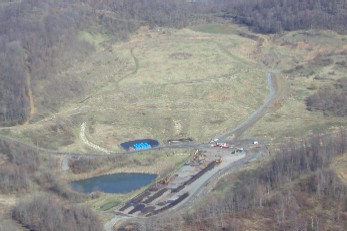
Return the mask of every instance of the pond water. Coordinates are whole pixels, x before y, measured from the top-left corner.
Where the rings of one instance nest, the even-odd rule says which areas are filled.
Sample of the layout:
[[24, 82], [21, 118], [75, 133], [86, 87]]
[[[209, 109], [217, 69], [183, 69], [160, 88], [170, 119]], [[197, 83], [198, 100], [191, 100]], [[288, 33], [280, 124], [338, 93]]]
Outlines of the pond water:
[[150, 183], [155, 179], [157, 175], [153, 174], [131, 173], [116, 173], [118, 174], [105, 175], [72, 182], [71, 185], [74, 190], [79, 192], [86, 193], [96, 192], [97, 191], [107, 193], [128, 193]]

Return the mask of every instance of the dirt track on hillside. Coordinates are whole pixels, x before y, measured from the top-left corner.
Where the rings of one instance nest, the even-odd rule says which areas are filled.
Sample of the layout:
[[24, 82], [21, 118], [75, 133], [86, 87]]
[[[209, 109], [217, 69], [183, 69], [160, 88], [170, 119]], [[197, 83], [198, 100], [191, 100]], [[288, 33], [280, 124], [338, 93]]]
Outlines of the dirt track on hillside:
[[238, 140], [242, 135], [245, 131], [249, 129], [267, 113], [278, 108], [278, 107], [286, 96], [286, 87], [284, 78], [280, 76], [273, 77], [274, 74], [271, 72], [269, 72], [267, 78], [268, 76], [268, 81], [269, 95], [261, 107], [260, 107], [249, 116], [245, 121], [235, 128], [233, 128], [223, 133], [216, 136], [215, 138], [223, 141], [234, 142]]

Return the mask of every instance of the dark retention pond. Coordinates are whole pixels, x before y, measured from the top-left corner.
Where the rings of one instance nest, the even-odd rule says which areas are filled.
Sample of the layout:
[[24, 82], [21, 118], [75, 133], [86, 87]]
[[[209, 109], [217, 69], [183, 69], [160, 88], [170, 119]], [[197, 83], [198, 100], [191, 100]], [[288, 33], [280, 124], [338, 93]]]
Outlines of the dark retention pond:
[[131, 173], [118, 173], [116, 174], [106, 175], [100, 176], [78, 181], [75, 181], [71, 183], [72, 188], [76, 191], [84, 193], [89, 193], [98, 191], [108, 193], [127, 193], [137, 189], [150, 183], [155, 179], [157, 175], [153, 174]]

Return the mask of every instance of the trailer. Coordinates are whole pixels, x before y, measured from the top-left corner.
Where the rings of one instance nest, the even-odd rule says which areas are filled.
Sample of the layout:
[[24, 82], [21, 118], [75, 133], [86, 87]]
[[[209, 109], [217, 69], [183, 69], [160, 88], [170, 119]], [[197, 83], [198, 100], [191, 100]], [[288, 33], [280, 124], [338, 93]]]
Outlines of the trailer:
[[209, 146], [214, 147], [227, 148], [232, 149], [230, 148], [234, 148], [234, 146], [230, 145], [229, 145], [226, 143], [214, 142], [216, 143], [211, 143], [211, 145]]
[[193, 142], [193, 139], [191, 138], [182, 138], [178, 139], [175, 139], [167, 140], [167, 142], [170, 146], [171, 144], [186, 143]]

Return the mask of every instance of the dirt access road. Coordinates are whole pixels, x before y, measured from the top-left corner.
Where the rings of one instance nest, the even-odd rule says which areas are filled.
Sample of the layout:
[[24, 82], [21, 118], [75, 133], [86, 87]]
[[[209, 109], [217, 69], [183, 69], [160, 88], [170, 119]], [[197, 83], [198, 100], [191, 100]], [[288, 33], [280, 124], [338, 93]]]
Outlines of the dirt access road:
[[[198, 199], [206, 194], [217, 179], [226, 174], [236, 171], [246, 165], [247, 163], [261, 159], [267, 152], [265, 148], [260, 146], [255, 149], [255, 148], [251, 146], [246, 152], [241, 155], [230, 156], [230, 151], [227, 151], [224, 155], [218, 153], [224, 160], [220, 165], [205, 173], [193, 183], [187, 187], [186, 186], [182, 192], [176, 194], [172, 193], [174, 186], [166, 187], [172, 192], [166, 192], [152, 203], [144, 205], [143, 202], [141, 205], [146, 207], [155, 207], [155, 203], [159, 204], [165, 201], [160, 201], [160, 197], [164, 200], [171, 201], [167, 198], [178, 198], [183, 195], [188, 193], [188, 196], [186, 197], [176, 205], [171, 207], [160, 213], [152, 215], [154, 216], [158, 216], [189, 207]], [[240, 125], [221, 134], [216, 136], [215, 138], [223, 142], [233, 142], [233, 144], [237, 144], [240, 138], [245, 131], [250, 128], [268, 112], [270, 111], [276, 100], [280, 100], [283, 91], [282, 87], [284, 87], [283, 80], [273, 78], [272, 74], [270, 71], [267, 76], [268, 81], [269, 95], [265, 102], [242, 123]], [[139, 210], [134, 213], [130, 212], [136, 210], [136, 205], [131, 204], [131, 206], [125, 211], [116, 211], [115, 217], [104, 225], [104, 229], [107, 231], [112, 231], [114, 226], [120, 222], [129, 219], [140, 220], [146, 218], [146, 213], [143, 213]], [[204, 149], [207, 154], [205, 155], [217, 155], [218, 148], [213, 148], [209, 147], [209, 144], [179, 144], [172, 146], [163, 146], [156, 148], [171, 148], [175, 147], [180, 148], [195, 148]], [[175, 175], [179, 176], [180, 172], [186, 171], [183, 166], [177, 170]], [[145, 197], [150, 198], [151, 196]]]
[[269, 93], [268, 97], [261, 107], [260, 107], [249, 116], [245, 121], [235, 128], [233, 128], [223, 133], [216, 136], [215, 138], [224, 141], [235, 141], [240, 138], [243, 133], [250, 128], [268, 112], [271, 110], [271, 107], [277, 99], [278, 102], [285, 93], [285, 85], [283, 79], [279, 77], [275, 78], [272, 77], [273, 73], [270, 71], [267, 76], [268, 83]]

